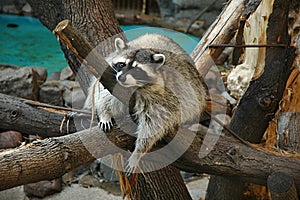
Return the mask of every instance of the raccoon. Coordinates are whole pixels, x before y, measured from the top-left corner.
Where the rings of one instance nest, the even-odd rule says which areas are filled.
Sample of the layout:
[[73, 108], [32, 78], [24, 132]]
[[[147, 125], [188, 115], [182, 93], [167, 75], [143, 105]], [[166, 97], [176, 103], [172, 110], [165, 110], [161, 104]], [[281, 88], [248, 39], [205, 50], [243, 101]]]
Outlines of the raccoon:
[[[88, 96], [85, 104], [85, 108], [90, 108], [92, 99], [94, 99], [95, 112], [99, 121], [99, 127], [106, 132], [110, 131], [113, 126], [113, 118], [123, 115], [130, 115], [137, 124], [135, 149], [128, 160], [127, 169], [129, 173], [134, 172], [142, 156], [146, 153], [161, 139], [171, 131], [175, 131], [182, 124], [189, 122], [198, 122], [205, 105], [206, 91], [200, 75], [196, 69], [192, 60], [188, 54], [177, 44], [171, 39], [165, 36], [157, 34], [147, 34], [127, 43], [117, 37], [115, 44], [116, 51], [109, 55], [106, 59], [112, 68], [116, 73], [116, 80], [121, 86], [126, 88], [131, 87], [136, 88], [130, 106], [126, 105], [113, 96], [98, 82], [94, 79], [89, 90]], [[92, 89], [94, 84], [96, 84], [96, 88]]]

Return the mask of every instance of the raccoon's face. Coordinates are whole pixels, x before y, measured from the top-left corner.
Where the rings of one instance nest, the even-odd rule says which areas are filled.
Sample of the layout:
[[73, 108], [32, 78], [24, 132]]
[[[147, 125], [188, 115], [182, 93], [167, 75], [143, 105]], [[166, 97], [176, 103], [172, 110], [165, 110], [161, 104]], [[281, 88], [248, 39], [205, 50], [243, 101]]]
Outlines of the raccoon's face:
[[147, 49], [136, 49], [128, 48], [124, 42], [124, 41], [120, 39], [116, 39], [116, 46], [117, 52], [116, 56], [112, 60], [112, 64], [111, 62], [112, 67], [117, 73], [116, 78], [119, 83], [120, 84], [125, 87], [140, 87], [146, 84], [156, 84], [159, 75], [159, 71], [160, 67], [164, 65], [165, 61], [165, 56], [162, 54], [156, 54], [153, 50]]

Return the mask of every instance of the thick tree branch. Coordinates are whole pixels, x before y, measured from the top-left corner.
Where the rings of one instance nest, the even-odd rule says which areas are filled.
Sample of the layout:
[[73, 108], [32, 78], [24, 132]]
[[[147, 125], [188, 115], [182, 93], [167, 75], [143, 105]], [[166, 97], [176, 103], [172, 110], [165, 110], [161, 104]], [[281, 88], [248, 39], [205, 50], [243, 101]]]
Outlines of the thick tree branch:
[[[124, 133], [117, 129], [113, 129], [111, 133], [105, 134], [96, 127], [69, 135], [37, 141], [31, 144], [12, 150], [5, 151], [0, 153], [0, 189], [2, 190], [27, 183], [58, 177], [82, 164], [86, 163], [94, 159], [119, 151], [115, 145], [125, 150], [133, 148], [134, 138]], [[186, 147], [187, 143], [187, 138], [195, 136], [192, 143], [182, 157], [174, 163], [176, 167], [186, 171], [202, 173], [217, 174], [230, 177], [240, 177], [248, 181], [265, 185], [268, 177], [272, 172], [281, 171], [293, 177], [297, 188], [300, 189], [300, 176], [299, 171], [300, 159], [293, 157], [289, 157], [274, 153], [255, 149], [242, 144], [239, 142], [225, 136], [210, 135], [210, 141], [215, 140], [217, 142], [209, 153], [204, 150], [210, 149], [209, 144], [203, 143], [208, 135], [204, 129], [196, 134], [188, 130], [180, 130], [176, 135], [175, 142], [177, 150]], [[47, 111], [40, 108], [33, 108], [26, 111], [27, 116], [32, 116], [33, 112], [37, 115], [54, 116], [55, 121], [51, 123], [53, 127], [60, 127], [60, 122], [61, 114]], [[24, 115], [19, 115], [15, 118], [15, 122], [24, 120], [33, 123], [39, 119], [29, 118]], [[14, 99], [11, 101], [16, 101], [20, 108], [28, 106], [24, 102]], [[10, 96], [0, 95], [1, 102], [10, 100]], [[45, 126], [40, 128], [40, 132], [45, 132], [48, 128]], [[1, 126], [9, 120], [9, 118], [4, 117]], [[169, 142], [172, 140], [173, 136], [171, 135], [165, 138]], [[42, 166], [44, 170], [39, 170]], [[35, 173], [38, 169], [39, 173]]]
[[194, 50], [192, 54], [192, 58], [194, 59], [197, 69], [204, 77], [210, 69], [214, 62], [220, 55], [224, 49], [224, 48], [209, 49], [209, 45], [214, 44], [225, 44], [229, 43], [235, 35], [238, 29], [240, 20], [243, 12], [246, 8], [246, 4], [248, 6], [257, 2], [260, 2], [260, 0], [230, 0], [225, 7], [222, 12], [215, 21], [206, 32], [199, 43]]

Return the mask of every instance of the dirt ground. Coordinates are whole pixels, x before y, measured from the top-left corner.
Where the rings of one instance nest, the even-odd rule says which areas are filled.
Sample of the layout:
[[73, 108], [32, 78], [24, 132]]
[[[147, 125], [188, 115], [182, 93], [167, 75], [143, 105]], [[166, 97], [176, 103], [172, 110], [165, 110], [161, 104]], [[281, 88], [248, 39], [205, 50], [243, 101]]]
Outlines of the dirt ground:
[[[59, 193], [43, 198], [43, 200], [85, 200], [85, 199], [92, 200], [122, 200], [122, 196], [116, 196], [100, 188], [94, 187], [89, 188], [85, 188], [78, 184], [71, 184], [73, 185], [64, 187], [63, 191]], [[186, 185], [191, 195], [193, 200], [198, 200], [205, 197], [208, 180], [208, 176], [200, 179], [188, 182]], [[11, 189], [0, 192], [0, 200], [30, 200], [25, 195], [23, 191], [23, 186], [19, 186]], [[37, 200], [40, 198], [31, 198], [31, 200]]]

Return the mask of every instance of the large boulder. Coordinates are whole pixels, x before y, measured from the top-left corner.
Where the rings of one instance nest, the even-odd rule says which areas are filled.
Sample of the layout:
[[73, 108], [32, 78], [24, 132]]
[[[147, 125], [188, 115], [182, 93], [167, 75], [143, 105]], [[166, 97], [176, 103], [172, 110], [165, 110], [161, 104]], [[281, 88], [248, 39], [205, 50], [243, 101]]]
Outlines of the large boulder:
[[20, 146], [23, 138], [21, 133], [16, 131], [8, 131], [0, 133], [0, 149], [4, 149], [13, 148]]
[[60, 80], [70, 80], [74, 81], [75, 79], [75, 75], [71, 69], [70, 67], [65, 67], [67, 68], [63, 68], [60, 74]]
[[47, 81], [43, 84], [41, 85], [39, 95], [39, 101], [45, 103], [58, 106], [63, 106], [80, 109], [83, 105], [85, 100], [85, 96], [78, 82], [65, 80], [66, 81], [60, 80], [53, 80], [51, 81]]
[[82, 108], [86, 98], [78, 82], [74, 81], [60, 81], [63, 87], [63, 94], [64, 106], [74, 108], [80, 109]]
[[37, 80], [41, 79], [39, 75], [34, 69], [35, 68], [27, 67], [21, 68], [10, 66], [3, 66], [2, 64], [1, 69], [0, 84], [0, 93], [2, 93], [13, 96], [29, 99], [33, 100], [37, 100], [38, 98], [39, 86], [41, 82]]
[[47, 81], [40, 86], [39, 97], [39, 101], [45, 103], [58, 106], [63, 106], [63, 89], [61, 86], [61, 85], [60, 81]]

